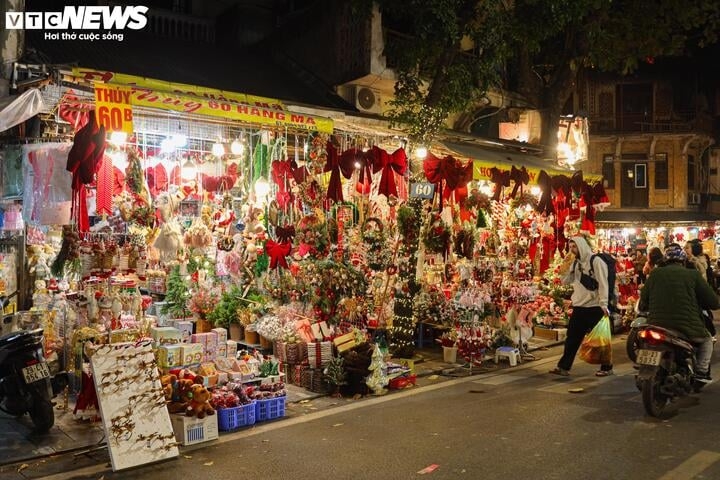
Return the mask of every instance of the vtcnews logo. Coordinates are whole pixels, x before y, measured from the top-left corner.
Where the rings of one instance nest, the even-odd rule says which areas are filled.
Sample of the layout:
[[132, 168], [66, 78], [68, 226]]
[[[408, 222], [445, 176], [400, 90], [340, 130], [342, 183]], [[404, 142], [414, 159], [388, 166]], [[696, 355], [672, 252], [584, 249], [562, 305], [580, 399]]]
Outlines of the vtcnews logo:
[[[5, 12], [5, 28], [9, 30], [121, 30], [125, 29], [138, 30], [143, 29], [147, 24], [146, 14], [149, 9], [145, 6], [128, 6], [124, 7], [116, 6], [66, 6], [62, 11], [48, 12]], [[72, 40], [78, 39], [85, 40], [123, 40], [123, 35], [119, 33], [104, 33], [102, 36], [98, 33], [45, 32], [45, 39], [51, 40], [55, 39]]]

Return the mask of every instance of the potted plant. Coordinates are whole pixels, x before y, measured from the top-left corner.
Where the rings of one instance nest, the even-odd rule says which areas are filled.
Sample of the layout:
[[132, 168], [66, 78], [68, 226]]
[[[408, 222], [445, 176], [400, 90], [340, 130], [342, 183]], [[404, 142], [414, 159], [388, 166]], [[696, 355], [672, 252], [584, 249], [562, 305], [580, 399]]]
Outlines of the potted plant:
[[228, 290], [223, 292], [220, 296], [219, 300], [212, 311], [208, 314], [207, 319], [217, 327], [221, 327], [229, 329], [231, 324], [237, 321], [237, 311], [240, 301], [241, 292], [237, 286], [233, 286]]
[[446, 363], [456, 363], [458, 347], [457, 348], [458, 340], [458, 333], [456, 329], [450, 329], [442, 334], [438, 341], [442, 345], [443, 349], [443, 358]]

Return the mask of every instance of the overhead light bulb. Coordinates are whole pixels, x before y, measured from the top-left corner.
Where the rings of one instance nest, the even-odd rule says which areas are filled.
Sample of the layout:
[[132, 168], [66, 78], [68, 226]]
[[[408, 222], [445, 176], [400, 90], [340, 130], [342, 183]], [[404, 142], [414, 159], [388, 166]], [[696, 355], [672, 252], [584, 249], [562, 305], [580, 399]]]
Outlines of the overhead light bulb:
[[174, 143], [171, 138], [166, 138], [161, 141], [161, 142], [160, 146], [162, 155], [163, 154], [167, 154], [172, 153], [176, 150], [176, 147]]
[[255, 182], [254, 189], [256, 195], [259, 199], [263, 199], [267, 197], [270, 192], [270, 184], [265, 178], [261, 177]]
[[197, 173], [197, 167], [192, 161], [188, 159], [182, 166], [181, 171], [181, 175], [182, 179], [187, 181], [196, 179]]
[[540, 196], [542, 192], [539, 186], [532, 186], [530, 190], [531, 194], [534, 196], [538, 197]]
[[415, 154], [417, 158], [422, 159], [426, 158], [428, 152], [427, 148], [423, 146], [419, 146], [416, 150]]
[[231, 143], [231, 144], [230, 148], [233, 155], [242, 155], [244, 152], [244, 145], [237, 139]]
[[220, 157], [224, 155], [225, 153], [225, 147], [220, 143], [215, 143], [213, 144], [212, 149], [212, 154], [216, 156], [216, 157]]
[[116, 147], [120, 147], [125, 144], [125, 143], [127, 139], [127, 133], [122, 131], [118, 132], [119, 131], [113, 131], [110, 135], [110, 143]]
[[186, 146], [187, 144], [187, 136], [183, 134], [176, 134], [171, 136], [171, 140], [173, 144], [176, 148], [181, 148]]

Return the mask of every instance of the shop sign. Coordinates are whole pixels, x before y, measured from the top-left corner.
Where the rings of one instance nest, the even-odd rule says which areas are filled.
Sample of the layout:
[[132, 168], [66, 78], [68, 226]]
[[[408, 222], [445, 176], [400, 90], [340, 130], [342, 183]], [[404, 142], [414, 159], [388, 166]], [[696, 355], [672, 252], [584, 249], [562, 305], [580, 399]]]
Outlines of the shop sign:
[[127, 82], [120, 85], [130, 91], [130, 103], [134, 106], [163, 109], [223, 118], [265, 125], [289, 127], [324, 133], [332, 133], [333, 129], [332, 119], [301, 113], [287, 111], [279, 100], [218, 90], [141, 78], [128, 75], [119, 75], [112, 72], [106, 72], [83, 69], [74, 69], [72, 74], [81, 81], [96, 82], [113, 82], [111, 83], [96, 83], [100, 88], [117, 88], [115, 82]]
[[131, 101], [131, 93], [128, 88], [104, 85], [95, 85], [95, 97], [96, 117], [99, 124], [104, 126], [107, 131], [125, 132], [129, 134], [133, 134], [133, 115]]
[[428, 199], [432, 199], [434, 195], [435, 188], [435, 184], [427, 182], [412, 182], [410, 185], [410, 192], [408, 196]]
[[[490, 161], [478, 160], [473, 160], [473, 180], [490, 180], [492, 175], [491, 171], [494, 167], [503, 170], [511, 170], [511, 165], [498, 165]], [[574, 172], [550, 167], [546, 168], [529, 167], [518, 162], [515, 166], [518, 168], [525, 166], [529, 176], [529, 185], [535, 185], [539, 176], [540, 171], [543, 170], [550, 176], [559, 175], [564, 175], [568, 177], [572, 176]], [[588, 174], [583, 172], [583, 176], [584, 180], [591, 184], [594, 182], [602, 180], [602, 175], [594, 174]]]

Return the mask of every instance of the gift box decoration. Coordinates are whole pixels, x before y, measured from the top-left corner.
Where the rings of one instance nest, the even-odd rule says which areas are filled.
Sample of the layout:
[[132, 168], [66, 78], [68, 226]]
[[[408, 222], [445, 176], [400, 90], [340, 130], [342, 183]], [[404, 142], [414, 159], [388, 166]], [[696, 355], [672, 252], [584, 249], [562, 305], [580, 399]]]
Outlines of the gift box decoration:
[[315, 338], [310, 324], [309, 320], [299, 320], [295, 322], [295, 328], [300, 338], [306, 343], [314, 341]]
[[228, 336], [227, 329], [218, 327], [211, 330], [211, 333], [215, 333], [217, 337], [217, 342], [221, 344], [227, 342], [228, 338]]
[[182, 339], [181, 332], [177, 328], [169, 327], [152, 327], [150, 332], [153, 339], [157, 344], [171, 344], [180, 343]]
[[191, 343], [187, 344], [181, 344], [182, 360], [182, 365], [188, 365], [197, 364], [201, 362], [203, 358], [204, 351], [203, 350], [203, 345], [198, 343]]
[[307, 366], [303, 365], [295, 365], [293, 371], [293, 376], [292, 374], [293, 382], [296, 385], [302, 385], [302, 377], [303, 373], [307, 368]]
[[286, 348], [288, 344], [285, 342], [278, 341], [275, 344], [274, 354], [279, 363], [287, 363], [287, 353]]
[[292, 364], [297, 364], [301, 363], [300, 358], [300, 344], [296, 343], [291, 344], [285, 344], [285, 348], [286, 362]]
[[332, 360], [333, 354], [333, 343], [328, 341], [329, 342], [315, 342], [307, 344], [308, 356], [308, 362], [312, 368], [320, 368], [325, 366]]
[[161, 345], [156, 351], [158, 367], [163, 368], [170, 368], [182, 365], [182, 354], [180, 345]]
[[227, 345], [227, 349], [226, 356], [229, 358], [236, 358], [238, 349], [238, 344], [237, 342], [232, 340], [228, 340], [226, 344]]

